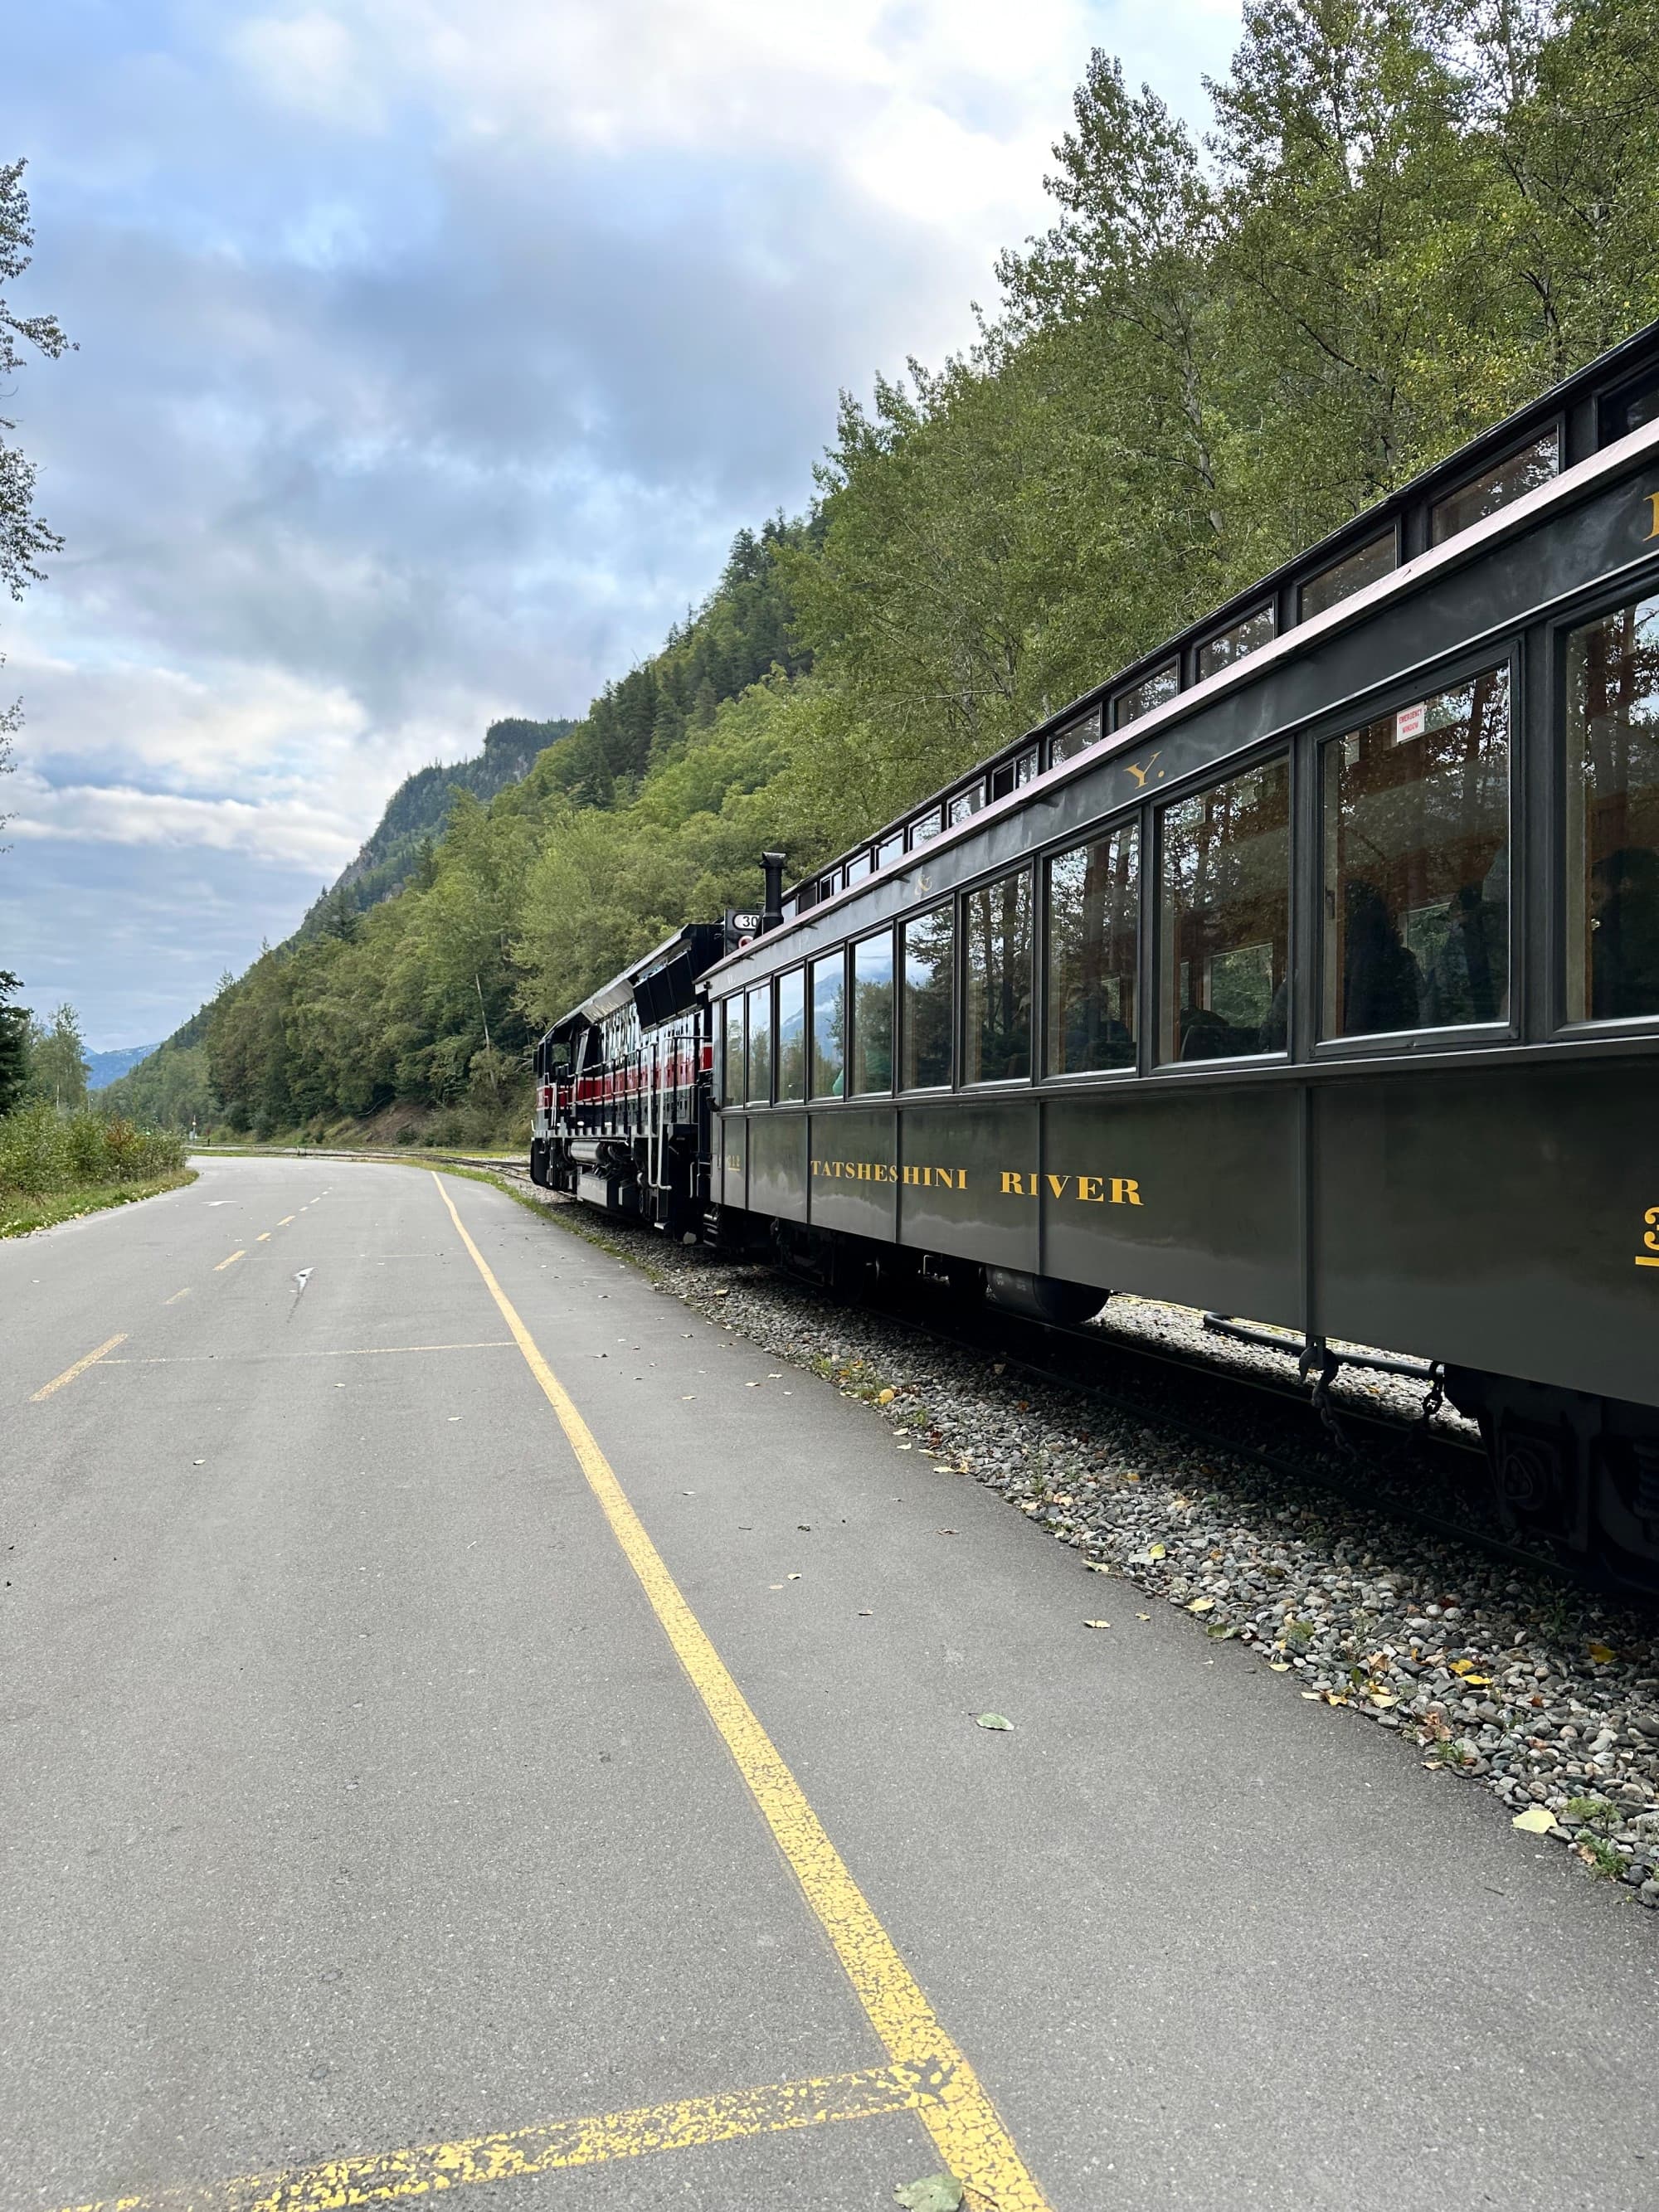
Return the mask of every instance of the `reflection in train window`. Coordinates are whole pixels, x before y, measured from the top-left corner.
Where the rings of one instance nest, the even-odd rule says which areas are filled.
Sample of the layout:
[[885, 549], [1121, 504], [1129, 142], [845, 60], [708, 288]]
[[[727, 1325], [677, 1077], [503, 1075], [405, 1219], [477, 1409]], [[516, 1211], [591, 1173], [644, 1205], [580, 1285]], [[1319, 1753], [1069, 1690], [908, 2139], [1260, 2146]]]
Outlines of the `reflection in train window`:
[[1544, 436], [1504, 459], [1433, 506], [1431, 520], [1431, 544], [1438, 545], [1550, 480], [1559, 471], [1559, 431], [1553, 427]]
[[902, 855], [905, 845], [904, 834], [902, 828], [884, 838], [876, 848], [875, 864], [878, 870]]
[[845, 1000], [843, 954], [840, 951], [813, 962], [811, 972], [811, 1091], [813, 1097], [840, 1097], [842, 1092], [845, 1057]]
[[891, 1091], [893, 1074], [893, 949], [890, 931], [856, 943], [853, 949], [853, 1092], [860, 1095]]
[[1334, 1037], [1501, 1020], [1507, 1015], [1509, 960], [1509, 672], [1500, 666], [1332, 741], [1322, 748], [1324, 843], [1322, 1035]]
[[1568, 648], [1566, 762], [1569, 950], [1567, 1010], [1570, 1019], [1608, 1019], [1659, 1015], [1659, 596], [1652, 596], [1574, 631]]
[[985, 794], [983, 783], [980, 783], [952, 797], [949, 803], [949, 822], [952, 827], [968, 819], [983, 805]]
[[800, 1100], [805, 1096], [806, 1047], [805, 1011], [805, 973], [797, 968], [778, 978], [776, 1044], [777, 1096], [780, 1101]]
[[1121, 729], [1176, 695], [1180, 688], [1178, 659], [1173, 658], [1152, 672], [1138, 684], [1118, 696], [1113, 702], [1113, 728]]
[[1133, 1066], [1135, 1059], [1135, 1014], [1139, 941], [1139, 841], [1137, 826], [1132, 823], [1050, 860], [1048, 872], [1048, 1073], [1059, 1075]]
[[1339, 604], [1393, 571], [1397, 565], [1396, 538], [1391, 528], [1304, 584], [1299, 595], [1300, 617], [1304, 620]]
[[1200, 681], [1258, 650], [1273, 638], [1275, 628], [1274, 609], [1271, 602], [1256, 609], [1199, 647], [1197, 659], [1197, 673]]
[[963, 1080], [967, 1084], [1029, 1078], [1031, 1064], [1032, 890], [1030, 870], [1023, 868], [968, 895], [963, 901], [965, 988]]
[[1080, 717], [1054, 735], [1049, 743], [1049, 765], [1056, 765], [1097, 742], [1103, 734], [1102, 714], [1097, 708]]
[[750, 1103], [770, 1103], [771, 1093], [771, 1048], [770, 983], [755, 988], [748, 992], [748, 1097]]
[[915, 849], [939, 835], [942, 828], [941, 811], [936, 807], [911, 823], [909, 832], [909, 844], [912, 850]]
[[846, 864], [845, 877], [848, 885], [866, 877], [872, 872], [872, 864], [870, 850], [866, 848], [852, 856]]
[[906, 1090], [944, 1086], [951, 1082], [952, 1058], [952, 957], [953, 930], [951, 908], [946, 904], [908, 921], [903, 928], [902, 1085]]
[[724, 1001], [723, 1103], [739, 1105], [744, 1099], [744, 999], [739, 994]]
[[1160, 818], [1160, 957], [1159, 1060], [1184, 1061], [1279, 1051], [1285, 1048], [1290, 860], [1288, 763], [1282, 757], [1162, 810]]

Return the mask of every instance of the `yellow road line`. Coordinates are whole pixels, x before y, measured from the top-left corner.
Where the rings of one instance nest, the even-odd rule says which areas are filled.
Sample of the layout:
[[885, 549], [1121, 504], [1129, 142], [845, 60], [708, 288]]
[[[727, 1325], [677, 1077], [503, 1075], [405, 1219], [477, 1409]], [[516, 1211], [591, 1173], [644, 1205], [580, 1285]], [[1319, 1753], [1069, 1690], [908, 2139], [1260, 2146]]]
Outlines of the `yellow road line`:
[[297, 1217], [291, 1213], [289, 1216], [282, 1218], [276, 1226], [288, 1225]]
[[512, 2179], [787, 2130], [931, 2108], [949, 2086], [940, 2071], [893, 2065], [645, 2107], [378, 2154], [351, 2155], [277, 2173], [243, 2177], [205, 2188], [185, 2188], [96, 2200], [67, 2212], [319, 2212], [430, 2194], [460, 2186]]
[[164, 1304], [170, 1304], [178, 1301], [190, 1295], [190, 1289], [186, 1287], [172, 1295]]
[[272, 1232], [260, 1232], [255, 1240], [258, 1242], [269, 1241]]
[[245, 1255], [245, 1249], [239, 1249], [231, 1254], [228, 1258], [216, 1265], [213, 1272], [222, 1272]]
[[465, 1228], [447, 1190], [435, 1172], [433, 1176], [457, 1231], [557, 1419], [586, 1480], [692, 1685], [696, 1688], [833, 1947], [871, 2023], [896, 2064], [915, 2069], [942, 2069], [939, 2096], [921, 2113], [945, 2167], [973, 2197], [1004, 2212], [1047, 2212], [1045, 2201], [985, 2088], [949, 2037], [833, 1844], [805, 1797], [675, 1583], [579, 1411], [553, 1372]]
[[40, 1402], [71, 1382], [89, 1368], [101, 1360], [118, 1346], [128, 1339], [125, 1332], [115, 1335], [80, 1359], [32, 1395], [30, 1402]]

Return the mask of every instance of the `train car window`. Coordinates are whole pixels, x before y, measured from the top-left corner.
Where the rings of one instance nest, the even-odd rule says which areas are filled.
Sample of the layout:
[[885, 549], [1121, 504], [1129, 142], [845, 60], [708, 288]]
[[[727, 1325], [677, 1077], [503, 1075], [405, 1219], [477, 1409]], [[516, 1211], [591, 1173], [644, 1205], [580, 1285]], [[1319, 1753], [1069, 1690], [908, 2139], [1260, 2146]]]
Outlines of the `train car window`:
[[1139, 945], [1139, 833], [1132, 822], [1097, 840], [1056, 856], [1048, 862], [1047, 912], [1048, 1073], [1057, 1076], [1133, 1066], [1136, 1058], [1135, 1007]]
[[1398, 564], [1395, 532], [1391, 528], [1302, 585], [1299, 595], [1299, 618], [1305, 620], [1338, 604], [1392, 572]]
[[905, 842], [903, 830], [900, 830], [892, 833], [882, 840], [876, 848], [875, 864], [878, 869], [885, 866], [903, 854]]
[[1553, 426], [1544, 436], [1504, 459], [1438, 502], [1431, 512], [1431, 542], [1437, 546], [1554, 477], [1559, 469], [1559, 431]]
[[912, 823], [909, 829], [908, 838], [910, 848], [915, 849], [939, 835], [943, 825], [941, 811], [937, 806]]
[[1659, 375], [1651, 376], [1602, 400], [1601, 410], [1600, 441], [1602, 445], [1611, 443], [1635, 430], [1659, 419]]
[[1049, 766], [1057, 765], [1098, 742], [1103, 734], [1103, 720], [1100, 710], [1095, 709], [1079, 718], [1054, 735], [1048, 742]]
[[968, 819], [983, 806], [985, 800], [984, 785], [981, 783], [952, 797], [949, 803], [949, 823], [953, 826]]
[[748, 1071], [747, 1096], [750, 1103], [769, 1104], [771, 1100], [772, 1036], [770, 983], [757, 987], [747, 993]]
[[872, 872], [873, 863], [870, 851], [866, 849], [853, 856], [847, 864], [845, 871], [846, 880], [849, 885], [867, 877]]
[[1022, 868], [967, 895], [963, 901], [964, 987], [963, 1083], [1005, 1081], [1029, 1078], [1031, 1069], [1032, 937], [1032, 884], [1030, 868]]
[[1507, 666], [1500, 666], [1331, 741], [1322, 748], [1324, 847], [1322, 1034], [1328, 1038], [1501, 1020], [1508, 1012], [1510, 682]]
[[840, 950], [811, 963], [811, 1092], [815, 1097], [839, 1097], [842, 1095], [845, 1064], [845, 988], [843, 953]]
[[723, 1008], [723, 1071], [722, 1103], [740, 1104], [745, 1098], [744, 1042], [744, 1001], [740, 994], [726, 999]]
[[903, 930], [902, 1087], [908, 1090], [947, 1086], [951, 1080], [952, 1046], [953, 917], [948, 904], [907, 921]]
[[1283, 757], [1163, 809], [1159, 817], [1160, 954], [1159, 1057], [1162, 1061], [1187, 1061], [1281, 1051], [1285, 1048], [1290, 868], [1288, 762]]
[[1568, 1014], [1571, 1018], [1602, 1020], [1659, 1015], [1659, 594], [1626, 606], [1572, 633], [1568, 644], [1566, 763], [1569, 872]]
[[1122, 728], [1176, 696], [1180, 688], [1180, 665], [1178, 659], [1172, 658], [1113, 702], [1112, 713], [1114, 729]]
[[1196, 659], [1200, 681], [1248, 656], [1272, 641], [1275, 631], [1274, 609], [1271, 603], [1257, 608], [1200, 646]]
[[894, 1016], [893, 948], [890, 931], [854, 944], [853, 953], [852, 1091], [858, 1095], [890, 1092], [892, 1089]]
[[777, 1021], [775, 1036], [777, 1097], [780, 1101], [802, 1100], [805, 1094], [806, 1066], [805, 992], [805, 969], [796, 969], [779, 976], [777, 989]]
[[1003, 763], [994, 774], [991, 781], [991, 797], [994, 799], [1011, 795], [1012, 792], [1034, 780], [1037, 770], [1037, 752], [1034, 746], [1020, 753], [1013, 761]]

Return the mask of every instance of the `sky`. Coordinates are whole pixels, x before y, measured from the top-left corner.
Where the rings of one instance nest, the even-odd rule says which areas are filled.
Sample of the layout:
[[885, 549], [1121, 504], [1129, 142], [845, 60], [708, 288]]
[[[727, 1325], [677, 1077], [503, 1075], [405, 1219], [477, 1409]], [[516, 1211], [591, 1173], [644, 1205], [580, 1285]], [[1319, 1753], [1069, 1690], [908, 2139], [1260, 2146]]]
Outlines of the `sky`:
[[1238, 29], [1238, 0], [363, 0], [264, 9], [228, 0], [57, 0], [12, 19], [0, 160], [26, 158], [37, 246], [14, 310], [56, 313], [79, 350], [23, 369], [3, 406], [40, 473], [39, 507], [66, 544], [20, 606], [0, 599], [0, 699], [21, 696], [27, 719], [0, 793], [0, 956], [37, 1009], [72, 1002], [94, 1048], [156, 1042], [298, 918], [356, 851], [410, 769], [475, 754], [498, 715], [575, 715], [709, 590], [738, 527], [805, 508], [841, 391], [966, 344], [1000, 249], [1047, 225], [1042, 177], [1094, 46], [1201, 125], [1203, 74], [1224, 72]]

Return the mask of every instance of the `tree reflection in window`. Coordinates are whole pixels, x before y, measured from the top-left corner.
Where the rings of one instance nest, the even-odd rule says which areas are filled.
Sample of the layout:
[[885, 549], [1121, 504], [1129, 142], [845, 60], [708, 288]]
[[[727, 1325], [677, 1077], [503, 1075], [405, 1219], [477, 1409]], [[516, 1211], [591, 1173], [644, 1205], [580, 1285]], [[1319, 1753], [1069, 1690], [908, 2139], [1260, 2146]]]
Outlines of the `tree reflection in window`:
[[1159, 1058], [1165, 1062], [1237, 1056], [1284, 1049], [1286, 1042], [1289, 892], [1289, 769], [1282, 757], [1164, 809], [1160, 816], [1161, 948]]

